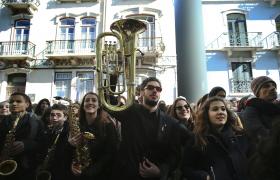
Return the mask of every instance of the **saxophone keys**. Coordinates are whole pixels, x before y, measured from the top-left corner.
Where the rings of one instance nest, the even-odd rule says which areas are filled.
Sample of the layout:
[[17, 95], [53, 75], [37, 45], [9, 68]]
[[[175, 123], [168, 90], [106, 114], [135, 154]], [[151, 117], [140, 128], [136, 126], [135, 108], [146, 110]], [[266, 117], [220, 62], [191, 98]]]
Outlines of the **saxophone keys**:
[[95, 135], [89, 132], [83, 132], [83, 137], [88, 140], [92, 140], [95, 139]]

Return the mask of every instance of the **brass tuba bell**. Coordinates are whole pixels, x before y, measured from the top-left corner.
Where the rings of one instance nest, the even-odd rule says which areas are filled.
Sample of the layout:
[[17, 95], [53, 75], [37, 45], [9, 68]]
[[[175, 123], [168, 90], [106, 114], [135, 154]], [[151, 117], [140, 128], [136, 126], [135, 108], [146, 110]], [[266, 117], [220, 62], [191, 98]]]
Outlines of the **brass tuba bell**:
[[[135, 94], [135, 82], [136, 60], [136, 50], [138, 35], [146, 30], [146, 25], [144, 22], [134, 19], [121, 19], [111, 24], [110, 28], [112, 32], [105, 32], [98, 35], [96, 42], [97, 75], [98, 90], [101, 102], [107, 109], [114, 111], [121, 111], [128, 108], [134, 102]], [[125, 104], [121, 106], [117, 106], [112, 104], [109, 97], [115, 96], [113, 97], [119, 96], [125, 92], [127, 92], [127, 100]], [[107, 42], [103, 45], [102, 39], [107, 37], [108, 35], [117, 39], [118, 43], [112, 42]], [[111, 82], [115, 81], [115, 83]]]

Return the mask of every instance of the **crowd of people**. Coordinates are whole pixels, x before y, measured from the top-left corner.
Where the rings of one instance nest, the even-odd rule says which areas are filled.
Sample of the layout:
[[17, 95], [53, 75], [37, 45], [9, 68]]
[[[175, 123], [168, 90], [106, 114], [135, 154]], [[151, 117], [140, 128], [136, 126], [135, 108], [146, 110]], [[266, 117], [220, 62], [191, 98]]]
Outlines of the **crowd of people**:
[[[217, 86], [213, 88], [196, 102], [189, 102], [186, 98], [181, 96], [177, 97], [171, 105], [167, 105], [159, 98], [162, 91], [161, 81], [154, 77], [148, 77], [141, 83], [135, 102], [124, 111], [114, 111], [103, 107], [98, 94], [91, 92], [86, 93], [81, 102], [73, 102], [63, 98], [53, 104], [47, 99], [41, 99], [35, 107], [26, 94], [17, 92], [12, 94], [8, 100], [0, 103], [0, 179], [17, 180], [24, 178], [31, 180], [91, 180], [108, 180], [112, 179], [123, 180], [260, 180], [273, 180], [280, 179], [279, 147], [280, 137], [280, 105], [277, 99], [277, 85], [272, 79], [266, 76], [261, 76], [254, 79], [251, 83], [253, 95], [245, 96], [240, 99], [227, 99], [225, 88]], [[122, 101], [116, 104], [120, 106], [125, 104], [125, 98], [117, 97]], [[61, 102], [66, 100], [66, 104]]]

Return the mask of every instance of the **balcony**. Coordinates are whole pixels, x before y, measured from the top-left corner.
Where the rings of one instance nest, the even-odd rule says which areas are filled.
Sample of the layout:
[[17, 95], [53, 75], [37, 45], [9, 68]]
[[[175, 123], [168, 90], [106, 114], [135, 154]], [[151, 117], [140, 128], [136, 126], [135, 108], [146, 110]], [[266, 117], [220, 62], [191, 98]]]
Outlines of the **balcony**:
[[276, 31], [274, 32], [273, 32], [267, 36], [262, 40], [263, 48], [269, 50], [273, 50], [278, 51], [279, 54], [280, 52], [280, 32]]
[[37, 10], [40, 4], [40, 1], [38, 0], [2, 0], [2, 3], [13, 11], [14, 14], [22, 13], [33, 14], [35, 10]]
[[87, 2], [97, 2], [100, 0], [55, 0], [59, 3], [68, 2], [78, 3]]
[[251, 85], [251, 80], [241, 80], [231, 79], [230, 82], [230, 92], [233, 93], [249, 93], [251, 92], [250, 83]]
[[241, 51], [250, 51], [254, 53], [258, 50], [263, 49], [261, 39], [262, 32], [257, 32], [237, 33], [232, 33], [224, 32], [217, 38], [206, 47], [206, 50], [210, 50], [209, 51], [213, 50], [218, 51], [216, 50], [222, 51], [226, 51], [228, 52], [228, 56], [230, 56], [236, 51], [240, 52]]
[[0, 42], [0, 59], [7, 60], [32, 60], [34, 57], [35, 49], [35, 45], [32, 43], [28, 41], [11, 41], [7, 42]]
[[156, 57], [161, 56], [165, 49], [165, 46], [162, 40], [162, 37], [143, 37], [138, 39], [138, 45], [137, 45], [139, 50], [146, 56], [152, 57]]
[[265, 2], [269, 2], [271, 6], [275, 6], [276, 4], [280, 2], [280, 0], [264, 0]]
[[90, 39], [92, 40], [61, 40], [47, 41], [47, 47], [45, 56], [50, 59], [63, 59], [73, 57], [77, 57], [90, 58], [95, 57], [95, 38], [94, 40]]

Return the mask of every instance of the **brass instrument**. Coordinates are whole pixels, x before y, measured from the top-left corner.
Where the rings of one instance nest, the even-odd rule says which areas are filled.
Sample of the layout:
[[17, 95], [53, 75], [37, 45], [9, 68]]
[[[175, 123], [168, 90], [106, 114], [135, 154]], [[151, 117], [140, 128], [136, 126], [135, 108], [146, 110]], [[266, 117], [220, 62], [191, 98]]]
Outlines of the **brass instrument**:
[[11, 128], [5, 138], [5, 143], [3, 149], [1, 153], [2, 162], [0, 164], [0, 175], [3, 176], [8, 176], [12, 174], [16, 171], [17, 167], [17, 162], [9, 157], [9, 152], [8, 152], [10, 148], [15, 141], [16, 128], [19, 121], [25, 114], [26, 113], [20, 113], [16, 118]]
[[[76, 165], [80, 167], [81, 169], [82, 170], [89, 166], [92, 162], [91, 161], [89, 149], [86, 141], [94, 139], [95, 137], [92, 133], [86, 132], [82, 132], [83, 137], [85, 141], [83, 141], [83, 143], [77, 147], [76, 147], [73, 161], [75, 164]], [[70, 137], [73, 137], [81, 133], [78, 120], [77, 119], [75, 115], [73, 106], [71, 100], [67, 98], [64, 98], [56, 96], [55, 99], [59, 100], [63, 100], [68, 102], [69, 104], [68, 117], [69, 125], [69, 129]]]
[[59, 132], [56, 137], [53, 144], [52, 145], [48, 150], [47, 154], [43, 162], [38, 169], [36, 175], [36, 180], [51, 180], [51, 173], [46, 169], [48, 169], [50, 160], [53, 158], [56, 146], [56, 144], [60, 136], [60, 133], [62, 132]]
[[[135, 82], [136, 60], [136, 50], [138, 35], [146, 30], [146, 26], [144, 22], [138, 20], [132, 19], [121, 19], [111, 24], [110, 28], [112, 32], [106, 32], [99, 34], [96, 40], [96, 48], [97, 70], [97, 78], [98, 90], [101, 102], [105, 107], [113, 111], [121, 111], [128, 108], [134, 102], [135, 96]], [[127, 100], [125, 105], [119, 107], [111, 104], [106, 96], [106, 95], [119, 96], [125, 92], [127, 90]], [[119, 45], [115, 43], [110, 42], [104, 44], [104, 49], [102, 43], [102, 38], [108, 37], [112, 37], [118, 39]], [[115, 85], [110, 83], [113, 77], [118, 79]]]

